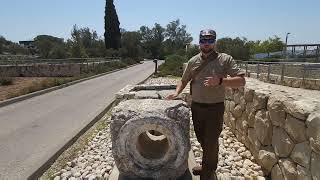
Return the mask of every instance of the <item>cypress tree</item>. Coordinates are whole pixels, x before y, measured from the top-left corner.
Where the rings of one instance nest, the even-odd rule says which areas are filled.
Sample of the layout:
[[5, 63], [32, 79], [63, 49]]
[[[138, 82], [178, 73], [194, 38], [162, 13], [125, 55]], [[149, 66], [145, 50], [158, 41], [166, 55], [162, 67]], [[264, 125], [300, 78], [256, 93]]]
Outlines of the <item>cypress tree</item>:
[[120, 23], [118, 19], [117, 13], [115, 7], [113, 3], [113, 0], [106, 0], [105, 13], [105, 34], [104, 32], [105, 40], [105, 47], [108, 49], [112, 48], [114, 49], [118, 49], [120, 48], [121, 38], [120, 28], [119, 27]]

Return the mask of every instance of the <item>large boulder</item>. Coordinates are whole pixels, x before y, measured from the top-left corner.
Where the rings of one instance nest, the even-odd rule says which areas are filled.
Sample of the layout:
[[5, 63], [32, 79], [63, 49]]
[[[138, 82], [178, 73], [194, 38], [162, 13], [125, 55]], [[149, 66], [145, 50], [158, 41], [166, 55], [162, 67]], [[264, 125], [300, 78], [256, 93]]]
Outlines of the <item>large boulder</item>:
[[295, 180], [297, 179], [297, 175], [296, 164], [289, 159], [280, 159], [279, 161], [279, 165], [284, 177], [284, 180]]
[[287, 132], [293, 140], [296, 143], [300, 143], [306, 141], [306, 128], [305, 123], [298, 119], [288, 114], [285, 123], [285, 128]]
[[297, 180], [312, 180], [311, 176], [311, 172], [307, 169], [299, 165], [297, 165]]
[[272, 144], [274, 148], [276, 155], [280, 157], [288, 157], [293, 149], [295, 144], [294, 143], [289, 136], [283, 129], [278, 127], [274, 127], [273, 129]]
[[151, 99], [141, 99], [139, 100], [133, 99], [122, 102], [112, 110], [111, 125], [112, 151], [117, 167], [122, 174], [130, 178], [144, 178], [163, 179], [170, 178], [174, 179], [182, 175], [187, 170], [187, 165], [188, 153], [190, 149], [189, 134], [190, 114], [189, 110], [184, 102], [179, 100], [170, 101]]
[[309, 168], [310, 162], [311, 153], [311, 149], [309, 143], [307, 142], [302, 142], [304, 143], [296, 144], [292, 152], [290, 157], [297, 163], [304, 167]]
[[274, 152], [272, 147], [269, 147], [265, 148], [259, 151], [258, 160], [262, 165], [263, 168], [269, 173], [270, 173], [274, 165], [277, 163], [278, 159], [275, 153]]
[[254, 128], [256, 132], [255, 132], [257, 136], [261, 143], [261, 144], [266, 145], [271, 145], [272, 141], [272, 133], [273, 127], [272, 129], [272, 124], [268, 116], [268, 113], [265, 111], [258, 111], [256, 114], [255, 119], [256, 119], [254, 124]]
[[315, 153], [312, 153], [311, 158], [311, 172], [313, 180], [320, 180], [320, 155]]
[[319, 113], [314, 113], [310, 114], [306, 122], [307, 126], [307, 135], [310, 141], [311, 146], [313, 150], [319, 154], [320, 154], [320, 119], [320, 113], [318, 112]]
[[272, 169], [271, 174], [271, 179], [274, 180], [284, 180], [284, 177], [281, 171], [279, 164], [275, 164]]
[[270, 96], [269, 100], [268, 101], [267, 108], [270, 113], [270, 118], [272, 122], [273, 125], [276, 126], [284, 127], [285, 119], [286, 116], [284, 108], [283, 101], [280, 97], [276, 96]]

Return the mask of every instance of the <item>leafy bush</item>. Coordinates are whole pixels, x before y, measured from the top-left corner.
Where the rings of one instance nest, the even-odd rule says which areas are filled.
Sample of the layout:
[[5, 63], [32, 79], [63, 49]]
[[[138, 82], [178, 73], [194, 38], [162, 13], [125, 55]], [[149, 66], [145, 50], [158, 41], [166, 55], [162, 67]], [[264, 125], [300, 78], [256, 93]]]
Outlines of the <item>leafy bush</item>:
[[13, 79], [9, 77], [0, 77], [0, 86], [10, 85], [13, 84]]
[[182, 76], [183, 67], [183, 63], [187, 62], [187, 60], [185, 57], [174, 54], [175, 55], [171, 55], [167, 57], [166, 57], [165, 61], [166, 62], [161, 65], [160, 64], [158, 76], [165, 76], [169, 75], [176, 76]]

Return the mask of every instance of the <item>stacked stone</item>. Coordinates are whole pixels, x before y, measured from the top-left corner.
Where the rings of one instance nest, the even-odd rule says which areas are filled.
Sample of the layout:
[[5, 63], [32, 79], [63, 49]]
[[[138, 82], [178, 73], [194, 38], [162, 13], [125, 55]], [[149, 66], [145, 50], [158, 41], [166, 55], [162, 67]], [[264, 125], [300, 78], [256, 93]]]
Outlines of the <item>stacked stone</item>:
[[104, 179], [108, 179], [115, 163], [111, 153], [112, 146], [110, 134], [110, 118], [107, 121], [107, 128], [101, 131], [97, 132], [96, 136], [89, 142], [87, 147], [85, 151], [80, 153], [79, 156], [70, 162], [67, 162], [65, 168], [54, 174], [54, 180], [69, 180], [84, 179], [89, 180]]
[[170, 78], [162, 77], [158, 77], [156, 78], [151, 78], [149, 79], [145, 82], [143, 83], [146, 85], [155, 85], [159, 84], [158, 85], [162, 84], [162, 85], [166, 84], [167, 85], [175, 85], [181, 80], [177, 78]]
[[[292, 180], [297, 179], [320, 179], [320, 124], [319, 99], [314, 99], [309, 96], [296, 95], [293, 88], [282, 90], [275, 85], [269, 85], [255, 80], [247, 79], [247, 87], [238, 89], [227, 89], [226, 96], [226, 101], [225, 122], [235, 134], [237, 138], [249, 148], [258, 162], [262, 167], [265, 174], [271, 175], [271, 178], [276, 180], [288, 179]], [[315, 95], [319, 98], [320, 94], [310, 90], [310, 93]]]

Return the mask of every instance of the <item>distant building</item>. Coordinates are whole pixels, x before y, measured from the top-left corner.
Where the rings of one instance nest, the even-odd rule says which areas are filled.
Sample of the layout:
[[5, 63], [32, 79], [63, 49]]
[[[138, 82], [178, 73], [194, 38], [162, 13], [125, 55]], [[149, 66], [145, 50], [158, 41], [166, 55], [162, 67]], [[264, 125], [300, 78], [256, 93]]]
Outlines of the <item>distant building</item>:
[[34, 41], [19, 41], [19, 44], [24, 47], [31, 49], [35, 49], [36, 48], [35, 43]]

